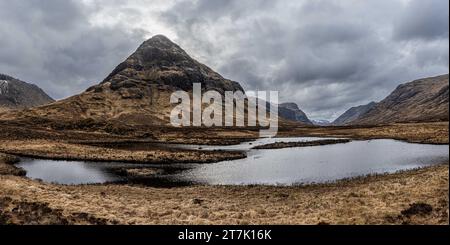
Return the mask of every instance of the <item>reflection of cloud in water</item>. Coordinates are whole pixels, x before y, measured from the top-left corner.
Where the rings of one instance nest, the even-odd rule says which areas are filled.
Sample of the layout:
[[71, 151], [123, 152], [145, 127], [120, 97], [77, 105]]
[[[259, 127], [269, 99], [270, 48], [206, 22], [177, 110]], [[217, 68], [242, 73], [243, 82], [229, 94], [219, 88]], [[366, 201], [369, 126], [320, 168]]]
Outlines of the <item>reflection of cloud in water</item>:
[[266, 150], [253, 150], [249, 152], [249, 158], [200, 166], [173, 177], [179, 180], [191, 181], [201, 183], [219, 185], [260, 184], [267, 184], [271, 185], [278, 184], [288, 185], [299, 183], [327, 182], [346, 178], [378, 173], [389, 173], [448, 162], [449, 156], [448, 145], [435, 145], [413, 144], [392, 140], [372, 140], [370, 141], [355, 141], [345, 144]]
[[236, 145], [228, 145], [224, 146], [218, 145], [199, 145], [177, 144], [168, 144], [175, 148], [184, 149], [199, 150], [197, 149], [206, 150], [219, 150], [242, 151], [248, 151], [254, 147], [269, 144], [280, 142], [306, 142], [319, 140], [330, 139], [334, 139], [336, 138], [331, 138], [309, 137], [292, 137], [288, 138], [263, 138], [248, 142], [244, 142], [240, 144]]
[[[345, 178], [377, 173], [393, 172], [448, 162], [449, 156], [448, 145], [435, 145], [413, 144], [392, 140], [355, 141], [345, 144], [280, 149], [264, 150], [250, 150], [255, 146], [279, 142], [287, 142], [310, 141], [324, 139], [323, 138], [307, 138], [267, 138], [232, 146], [209, 146], [175, 145], [181, 148], [192, 148], [201, 147], [205, 150], [239, 150], [248, 151], [248, 158], [231, 161], [227, 161], [211, 164], [131, 164], [127, 163], [63, 161], [24, 159], [17, 166], [24, 168], [27, 172], [27, 177], [63, 184], [83, 184], [112, 182], [123, 180], [111, 171], [118, 168], [159, 168], [167, 170], [164, 175], [157, 177], [169, 182], [190, 182], [225, 185], [248, 184], [276, 184], [289, 185], [299, 183], [324, 182]], [[169, 171], [174, 169], [178, 171]]]
[[116, 181], [119, 179], [111, 174], [103, 167], [94, 163], [89, 163], [74, 161], [58, 161], [46, 160], [28, 159], [24, 159], [17, 166], [27, 170], [27, 177], [35, 179], [41, 179], [47, 182], [53, 182], [61, 184], [79, 184], [102, 183]]

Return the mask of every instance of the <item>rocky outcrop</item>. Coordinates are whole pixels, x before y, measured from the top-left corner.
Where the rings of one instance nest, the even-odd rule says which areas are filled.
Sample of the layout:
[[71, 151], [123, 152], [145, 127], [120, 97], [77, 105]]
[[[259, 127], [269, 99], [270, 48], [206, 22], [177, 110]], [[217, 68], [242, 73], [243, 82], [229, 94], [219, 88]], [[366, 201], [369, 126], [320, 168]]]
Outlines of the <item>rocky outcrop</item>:
[[[105, 79], [100, 86], [107, 84], [113, 91], [118, 91], [129, 90], [132, 98], [142, 98], [142, 94], [136, 93], [142, 86], [146, 86], [150, 84], [161, 86], [167, 86], [176, 89], [181, 89], [187, 91], [192, 90], [192, 83], [201, 83], [203, 88], [207, 90], [216, 90], [222, 93], [226, 91], [243, 91], [242, 87], [236, 82], [224, 78], [219, 74], [208, 67], [191, 58], [185, 51], [166, 37], [161, 35], [157, 35], [143, 43], [132, 55], [114, 69], [112, 73]], [[94, 90], [99, 88], [99, 85], [89, 89]]]

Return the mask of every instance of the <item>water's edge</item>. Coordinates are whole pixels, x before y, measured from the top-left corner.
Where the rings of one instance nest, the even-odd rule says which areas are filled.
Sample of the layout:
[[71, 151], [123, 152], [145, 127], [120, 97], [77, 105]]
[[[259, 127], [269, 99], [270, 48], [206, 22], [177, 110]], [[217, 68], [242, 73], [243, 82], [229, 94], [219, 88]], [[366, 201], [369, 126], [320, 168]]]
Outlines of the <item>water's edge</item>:
[[[209, 164], [138, 164], [106, 162], [60, 161], [25, 158], [15, 166], [25, 169], [29, 178], [60, 184], [91, 184], [114, 183], [142, 184], [150, 186], [220, 185], [263, 185], [286, 186], [308, 185], [314, 183], [329, 183], [344, 179], [358, 178], [363, 176], [372, 175], [388, 174], [441, 164], [448, 163], [448, 145], [413, 144], [392, 140], [381, 140], [353, 141], [347, 144], [282, 149], [252, 150], [255, 146], [269, 143], [274, 140], [261, 139], [254, 142], [246, 142], [239, 145], [225, 146], [220, 150], [243, 150], [248, 152], [248, 158]], [[309, 141], [319, 138], [288, 138], [292, 143], [296, 140]], [[204, 148], [217, 150], [218, 146], [202, 146]], [[180, 147], [194, 148], [198, 146], [190, 146], [176, 145]], [[280, 143], [287, 139], [274, 139]]]

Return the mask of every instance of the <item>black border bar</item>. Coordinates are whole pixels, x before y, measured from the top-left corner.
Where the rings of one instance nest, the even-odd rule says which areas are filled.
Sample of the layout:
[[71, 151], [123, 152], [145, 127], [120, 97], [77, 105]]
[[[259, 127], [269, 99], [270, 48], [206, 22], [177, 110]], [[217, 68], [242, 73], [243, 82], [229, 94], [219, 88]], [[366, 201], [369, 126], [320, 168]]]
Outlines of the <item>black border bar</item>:
[[308, 242], [361, 242], [365, 241], [380, 242], [388, 241], [393, 242], [402, 242], [406, 241], [419, 242], [449, 242], [449, 226], [0, 226], [0, 236], [2, 240], [34, 242], [56, 242], [60, 244], [65, 241], [74, 242], [149, 242], [170, 242], [208, 244], [203, 240], [179, 240], [180, 232], [211, 232], [215, 234], [209, 243], [221, 243], [252, 242], [247, 239], [233, 239], [223, 240], [224, 230], [270, 231], [270, 239], [265, 240], [254, 239], [260, 243], [267, 243], [289, 241]]

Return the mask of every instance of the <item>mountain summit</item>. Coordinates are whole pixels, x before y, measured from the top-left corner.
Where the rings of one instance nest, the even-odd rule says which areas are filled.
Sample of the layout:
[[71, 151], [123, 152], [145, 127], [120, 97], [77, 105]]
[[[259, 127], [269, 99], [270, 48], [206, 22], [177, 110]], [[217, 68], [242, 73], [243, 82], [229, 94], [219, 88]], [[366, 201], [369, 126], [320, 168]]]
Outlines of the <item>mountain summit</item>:
[[124, 87], [127, 88], [139, 87], [142, 85], [153, 84], [167, 86], [176, 89], [180, 89], [188, 91], [192, 89], [192, 83], [201, 83], [203, 88], [207, 90], [213, 89], [222, 93], [225, 91], [235, 91], [239, 90], [243, 91], [242, 87], [236, 82], [224, 78], [210, 68], [200, 63], [189, 56], [183, 49], [163, 35], [157, 35], [146, 41], [129, 57], [115, 68], [109, 76], [105, 78], [101, 85], [108, 84], [113, 90]]
[[81, 121], [107, 122], [116, 125], [167, 125], [170, 120], [170, 113], [174, 106], [170, 102], [170, 95], [175, 91], [181, 89], [189, 92], [195, 83], [201, 83], [204, 90], [215, 90], [221, 93], [225, 91], [244, 91], [239, 83], [224, 78], [212, 69], [190, 57], [183, 49], [164, 36], [158, 35], [144, 42], [134, 53], [121, 63], [100, 83], [87, 89], [85, 92], [57, 102], [50, 105], [37, 108], [18, 114], [9, 113], [0, 117], [4, 119], [31, 118], [43, 118], [47, 121], [62, 123], [66, 125], [75, 125]]

